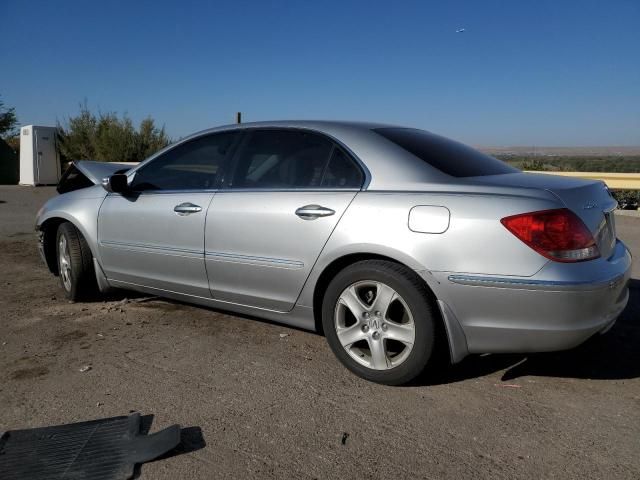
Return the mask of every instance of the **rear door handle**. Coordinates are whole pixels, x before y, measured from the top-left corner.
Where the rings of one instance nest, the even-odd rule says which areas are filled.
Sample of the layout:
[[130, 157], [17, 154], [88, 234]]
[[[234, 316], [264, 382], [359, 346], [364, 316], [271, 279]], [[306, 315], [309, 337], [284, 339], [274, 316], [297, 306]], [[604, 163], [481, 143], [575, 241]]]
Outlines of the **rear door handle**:
[[322, 206], [316, 205], [307, 205], [297, 209], [295, 212], [296, 215], [303, 219], [308, 220], [317, 219], [315, 218], [330, 216], [335, 214], [334, 210]]
[[199, 206], [188, 202], [174, 206], [174, 212], [181, 216], [184, 216], [199, 212], [203, 209]]

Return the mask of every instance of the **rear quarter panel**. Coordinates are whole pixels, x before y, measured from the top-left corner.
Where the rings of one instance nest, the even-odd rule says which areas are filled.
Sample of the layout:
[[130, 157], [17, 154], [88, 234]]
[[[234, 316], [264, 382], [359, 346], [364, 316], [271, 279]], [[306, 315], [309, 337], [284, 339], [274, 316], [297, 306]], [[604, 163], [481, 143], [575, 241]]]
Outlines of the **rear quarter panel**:
[[[550, 196], [481, 193], [425, 192], [375, 192], [367, 191], [358, 194], [346, 212], [327, 243], [317, 262], [301, 295], [299, 303], [306, 306], [312, 306], [315, 284], [322, 271], [335, 260], [346, 255], [357, 253], [367, 253], [386, 256], [403, 263], [416, 271], [447, 272], [526, 277], [537, 273], [548, 261], [521, 242], [500, 223], [501, 218], [523, 212], [555, 208], [559, 206], [557, 199]], [[412, 208], [420, 205], [445, 206], [450, 212], [449, 228], [444, 232], [437, 234], [412, 232], [408, 224], [409, 214]], [[432, 275], [432, 290], [438, 295], [439, 283]]]

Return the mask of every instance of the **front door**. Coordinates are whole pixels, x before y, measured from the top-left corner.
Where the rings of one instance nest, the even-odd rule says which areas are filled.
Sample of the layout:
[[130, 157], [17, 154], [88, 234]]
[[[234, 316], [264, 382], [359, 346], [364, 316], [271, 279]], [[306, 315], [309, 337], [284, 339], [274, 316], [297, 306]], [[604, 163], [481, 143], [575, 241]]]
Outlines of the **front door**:
[[255, 130], [247, 135], [237, 155], [232, 180], [213, 199], [207, 215], [205, 242], [205, 259], [213, 298], [222, 301], [280, 311], [288, 311], [292, 309], [317, 258], [342, 215], [361, 187], [364, 175], [356, 163], [328, 139], [316, 133], [290, 129]]
[[[99, 226], [100, 250], [106, 276], [110, 279], [176, 292], [209, 297], [207, 278], [204, 263], [204, 229], [206, 210], [214, 193], [186, 193], [154, 194], [145, 192], [133, 198], [115, 194], [108, 195], [100, 209]], [[191, 213], [178, 213], [181, 206], [190, 206]]]
[[204, 234], [207, 209], [216, 192], [225, 161], [237, 134], [230, 132], [199, 137], [180, 144], [137, 169], [130, 180], [131, 192], [125, 195], [109, 193], [101, 207], [98, 219], [99, 247], [104, 271], [108, 279], [185, 294], [206, 297], [210, 296], [204, 260]]

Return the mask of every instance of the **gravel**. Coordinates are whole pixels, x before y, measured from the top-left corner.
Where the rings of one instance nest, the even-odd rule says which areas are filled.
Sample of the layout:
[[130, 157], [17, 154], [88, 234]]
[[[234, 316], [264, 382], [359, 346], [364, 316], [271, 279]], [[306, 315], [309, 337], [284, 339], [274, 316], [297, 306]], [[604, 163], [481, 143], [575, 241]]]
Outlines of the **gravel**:
[[[349, 373], [333, 356], [322, 336], [254, 319], [126, 292], [87, 303], [68, 303], [55, 279], [39, 261], [32, 223], [38, 207], [55, 192], [50, 188], [0, 187], [0, 430], [36, 427], [127, 414], [131, 409], [153, 417], [152, 432], [176, 422], [183, 426], [183, 445], [170, 456], [141, 466], [140, 479], [200, 478], [493, 478], [640, 478], [640, 326], [640, 291], [633, 288], [628, 308], [611, 332], [569, 352], [534, 355], [489, 355], [469, 357], [460, 364], [408, 387], [387, 387], [366, 382]], [[640, 219], [622, 216], [617, 218], [619, 234], [634, 251], [640, 253]]]

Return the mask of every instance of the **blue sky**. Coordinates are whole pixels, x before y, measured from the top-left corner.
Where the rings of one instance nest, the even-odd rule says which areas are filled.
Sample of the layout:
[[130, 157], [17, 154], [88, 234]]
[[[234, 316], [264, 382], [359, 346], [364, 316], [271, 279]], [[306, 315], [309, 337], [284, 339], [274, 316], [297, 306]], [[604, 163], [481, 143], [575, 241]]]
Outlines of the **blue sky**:
[[372, 120], [420, 127], [476, 145], [640, 145], [640, 0], [424, 1], [234, 1], [230, 2], [152, 1], [46, 1], [1, 0], [0, 94], [7, 105], [15, 106], [21, 123], [52, 124], [76, 113], [85, 97], [93, 110], [125, 112], [136, 121], [150, 114], [176, 138], [204, 128], [232, 122], [236, 111], [242, 111], [245, 120], [288, 119], [337, 119]]

